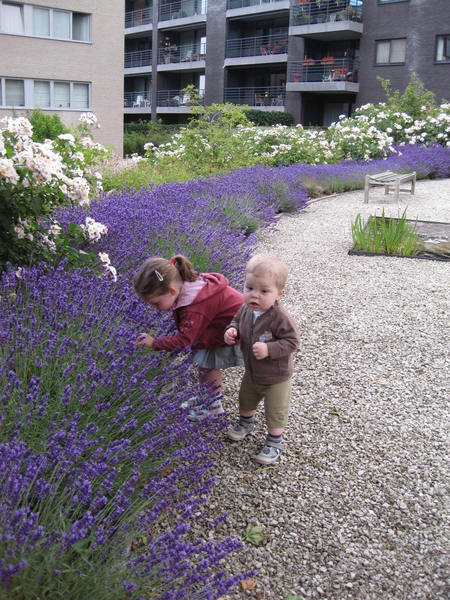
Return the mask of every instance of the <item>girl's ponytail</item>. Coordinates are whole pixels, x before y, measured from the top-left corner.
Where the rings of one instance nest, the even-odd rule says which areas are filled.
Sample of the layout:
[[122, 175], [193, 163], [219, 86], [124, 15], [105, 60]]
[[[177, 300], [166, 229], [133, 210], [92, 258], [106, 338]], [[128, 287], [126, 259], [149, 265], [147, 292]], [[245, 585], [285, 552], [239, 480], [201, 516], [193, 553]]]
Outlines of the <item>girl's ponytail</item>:
[[178, 271], [182, 280], [185, 281], [192, 282], [198, 279], [199, 274], [194, 268], [192, 264], [185, 256], [181, 255], [176, 255], [171, 258], [171, 263], [174, 264]]
[[198, 279], [199, 274], [187, 258], [182, 255], [177, 255], [169, 260], [161, 257], [154, 257], [147, 259], [133, 278], [133, 287], [134, 291], [139, 297], [143, 299], [154, 294], [161, 295], [167, 293], [169, 288], [175, 280], [179, 280], [192, 282]]

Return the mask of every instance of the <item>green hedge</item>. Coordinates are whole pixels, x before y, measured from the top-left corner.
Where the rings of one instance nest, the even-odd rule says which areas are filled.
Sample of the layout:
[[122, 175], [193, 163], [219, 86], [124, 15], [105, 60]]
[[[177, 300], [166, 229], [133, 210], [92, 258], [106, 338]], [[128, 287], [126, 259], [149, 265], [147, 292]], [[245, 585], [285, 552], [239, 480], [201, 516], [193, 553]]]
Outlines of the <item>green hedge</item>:
[[144, 144], [151, 142], [156, 146], [169, 141], [174, 134], [179, 130], [181, 126], [176, 124], [166, 125], [160, 120], [156, 122], [150, 121], [140, 120], [136, 122], [125, 123], [124, 128], [124, 154], [129, 156], [134, 153], [141, 155], [145, 153], [144, 148]]
[[256, 109], [245, 110], [245, 113], [248, 119], [258, 126], [284, 125], [288, 126], [292, 125], [293, 121], [293, 116], [290, 112], [267, 111], [263, 111]]

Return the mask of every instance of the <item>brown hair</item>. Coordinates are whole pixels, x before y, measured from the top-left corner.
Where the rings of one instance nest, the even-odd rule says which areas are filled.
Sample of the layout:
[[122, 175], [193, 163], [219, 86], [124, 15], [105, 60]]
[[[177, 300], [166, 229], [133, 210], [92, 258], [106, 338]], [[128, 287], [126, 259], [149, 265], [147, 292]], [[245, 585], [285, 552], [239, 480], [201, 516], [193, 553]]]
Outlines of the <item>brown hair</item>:
[[245, 274], [250, 273], [258, 277], [266, 275], [269, 275], [273, 277], [276, 286], [279, 292], [285, 288], [288, 275], [288, 268], [283, 259], [277, 256], [268, 254], [263, 254], [252, 257], [246, 266]]
[[188, 259], [182, 255], [176, 255], [170, 260], [160, 257], [151, 257], [145, 261], [133, 278], [133, 291], [142, 299], [154, 294], [163, 295], [167, 293], [169, 287], [175, 280], [190, 281], [194, 281], [199, 277], [199, 273], [195, 269]]

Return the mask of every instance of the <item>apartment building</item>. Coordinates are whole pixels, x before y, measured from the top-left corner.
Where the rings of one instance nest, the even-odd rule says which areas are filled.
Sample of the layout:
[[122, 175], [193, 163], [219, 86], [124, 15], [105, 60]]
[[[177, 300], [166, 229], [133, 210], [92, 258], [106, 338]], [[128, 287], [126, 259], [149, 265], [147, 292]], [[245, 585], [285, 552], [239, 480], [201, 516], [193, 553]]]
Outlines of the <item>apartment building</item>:
[[386, 96], [376, 76], [392, 80], [392, 89], [404, 89], [414, 71], [427, 89], [435, 91], [438, 102], [443, 98], [450, 99], [450, 0], [125, 0], [125, 80], [124, 109], [126, 121], [161, 118], [166, 122], [186, 122], [190, 112], [189, 99], [182, 91], [189, 83], [197, 88], [201, 102], [246, 104], [263, 111], [288, 111], [293, 114], [295, 123], [327, 126], [342, 114], [350, 115], [356, 107], [366, 103], [384, 101]]
[[57, 113], [66, 125], [79, 124], [80, 113], [91, 111], [96, 115], [101, 126], [94, 134], [95, 140], [103, 144], [112, 144], [121, 155], [123, 147], [123, 89], [124, 85], [123, 66], [124, 39], [123, 34], [124, 6], [122, 1], [100, 0], [34, 0], [30, 2], [4, 1], [0, 2], [0, 54], [2, 58], [0, 70], [0, 118], [14, 114], [22, 115], [36, 107], [49, 114]]

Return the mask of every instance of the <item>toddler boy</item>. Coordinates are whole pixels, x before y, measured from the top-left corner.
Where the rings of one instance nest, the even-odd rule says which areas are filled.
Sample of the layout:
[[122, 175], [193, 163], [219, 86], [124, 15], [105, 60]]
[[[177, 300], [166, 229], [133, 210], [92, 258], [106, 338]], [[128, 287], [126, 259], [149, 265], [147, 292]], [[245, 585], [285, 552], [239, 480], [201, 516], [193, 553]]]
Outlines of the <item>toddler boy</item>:
[[226, 343], [230, 345], [240, 342], [245, 367], [245, 371], [239, 394], [239, 421], [227, 430], [226, 434], [231, 440], [240, 441], [254, 430], [254, 417], [257, 406], [264, 397], [265, 414], [268, 433], [263, 450], [254, 458], [259, 464], [270, 465], [277, 460], [282, 451], [282, 434], [287, 423], [290, 404], [293, 368], [292, 354], [299, 346], [299, 334], [294, 320], [279, 302], [283, 295], [288, 273], [287, 265], [280, 257], [269, 255], [256, 255], [246, 265], [243, 296], [245, 302], [225, 331], [224, 338]]

